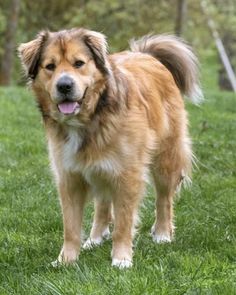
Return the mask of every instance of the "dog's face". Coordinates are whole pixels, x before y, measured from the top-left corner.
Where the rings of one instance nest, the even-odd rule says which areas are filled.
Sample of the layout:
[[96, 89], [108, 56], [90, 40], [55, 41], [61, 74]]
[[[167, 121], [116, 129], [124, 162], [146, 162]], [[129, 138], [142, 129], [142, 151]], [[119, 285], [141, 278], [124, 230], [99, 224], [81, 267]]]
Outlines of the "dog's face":
[[47, 32], [41, 32], [35, 40], [20, 45], [19, 50], [20, 57], [28, 77], [32, 82], [32, 87], [36, 94], [41, 105], [48, 112], [56, 119], [62, 121], [80, 114], [92, 112], [96, 106], [97, 102], [98, 94], [101, 90], [105, 80], [109, 72], [109, 66], [106, 51], [106, 41], [102, 34], [81, 29], [75, 29], [68, 31], [63, 31], [55, 33]]

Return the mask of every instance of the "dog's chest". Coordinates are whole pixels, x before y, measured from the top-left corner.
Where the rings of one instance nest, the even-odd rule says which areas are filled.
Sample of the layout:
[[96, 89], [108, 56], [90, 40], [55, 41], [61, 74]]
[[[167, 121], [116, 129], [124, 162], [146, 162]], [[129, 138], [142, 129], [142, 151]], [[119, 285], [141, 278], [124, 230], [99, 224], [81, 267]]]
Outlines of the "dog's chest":
[[79, 169], [78, 164], [76, 160], [76, 156], [81, 146], [83, 141], [81, 136], [76, 130], [72, 129], [71, 128], [68, 132], [67, 139], [63, 146], [62, 152], [63, 160], [63, 167], [66, 171], [70, 172], [74, 172], [79, 171]]
[[67, 140], [63, 148], [63, 166], [66, 171], [74, 173], [79, 172], [86, 179], [88, 183], [93, 183], [95, 176], [97, 180], [98, 176], [115, 176], [120, 174], [122, 168], [117, 157], [108, 153], [105, 154], [101, 157], [97, 158], [92, 154], [84, 156], [80, 150], [81, 146], [82, 146], [83, 140], [79, 133], [75, 130], [69, 130]]

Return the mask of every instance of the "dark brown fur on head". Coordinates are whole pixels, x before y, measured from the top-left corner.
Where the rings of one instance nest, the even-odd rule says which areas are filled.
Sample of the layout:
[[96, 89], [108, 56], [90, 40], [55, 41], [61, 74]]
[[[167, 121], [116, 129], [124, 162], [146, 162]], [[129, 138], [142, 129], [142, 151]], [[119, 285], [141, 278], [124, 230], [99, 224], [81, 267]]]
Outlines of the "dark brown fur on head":
[[109, 67], [107, 59], [107, 45], [105, 36], [103, 34], [91, 31], [84, 29], [72, 29], [70, 30], [66, 30], [54, 33], [47, 31], [42, 31], [37, 35], [35, 39], [27, 43], [21, 44], [18, 48], [18, 52], [27, 77], [34, 80], [38, 72], [38, 68], [40, 64], [40, 59], [44, 49], [50, 39], [54, 39], [58, 38], [61, 42], [61, 47], [63, 50], [63, 44], [65, 40], [69, 36], [83, 40], [91, 52], [98, 69], [107, 74], [109, 73]]
[[[46, 90], [46, 85], [51, 80], [56, 78], [51, 74], [49, 75], [45, 69], [45, 59], [50, 63], [56, 59], [60, 59], [61, 73], [71, 73], [75, 76], [77, 75], [78, 80], [76, 84], [81, 84], [77, 87], [83, 88], [84, 83], [83, 78], [87, 75], [83, 73], [80, 77], [81, 72], [76, 72], [72, 64], [68, 63], [67, 53], [71, 51], [70, 41], [73, 43], [73, 54], [78, 55], [80, 60], [80, 55], [87, 58], [86, 63], [87, 69], [93, 60], [95, 67], [90, 66], [90, 70], [88, 70], [88, 75], [93, 76], [93, 84], [84, 86], [88, 90], [83, 94], [91, 98], [89, 102], [84, 96], [85, 105], [82, 109], [91, 108], [87, 110], [89, 119], [90, 117], [103, 109], [111, 110], [116, 105], [114, 98], [116, 91], [116, 84], [113, 75], [112, 66], [108, 60], [106, 39], [104, 35], [100, 33], [91, 31], [84, 29], [73, 29], [56, 32], [42, 31], [37, 35], [35, 39], [27, 43], [21, 44], [18, 49], [19, 55], [27, 77], [31, 83], [32, 87], [36, 94], [39, 108], [44, 118], [50, 117], [50, 113], [53, 113], [50, 106], [51, 92], [49, 96]], [[56, 109], [54, 106], [54, 114]], [[51, 56], [49, 60], [48, 55]], [[97, 73], [95, 71], [96, 67]]]
[[23, 67], [24, 67], [27, 78], [34, 79], [35, 79], [36, 76], [38, 72], [38, 68], [40, 63], [40, 59], [42, 52], [44, 46], [47, 40], [49, 35], [48, 31], [42, 31], [35, 37], [37, 38], [27, 43], [24, 43], [19, 46], [18, 51]]

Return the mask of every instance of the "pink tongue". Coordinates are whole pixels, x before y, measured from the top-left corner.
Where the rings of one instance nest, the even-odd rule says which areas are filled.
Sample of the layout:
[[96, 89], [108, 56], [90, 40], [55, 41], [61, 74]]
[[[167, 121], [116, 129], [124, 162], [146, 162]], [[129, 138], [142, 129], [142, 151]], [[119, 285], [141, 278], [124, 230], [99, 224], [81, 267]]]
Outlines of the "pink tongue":
[[61, 113], [66, 114], [72, 114], [75, 110], [78, 104], [77, 102], [64, 102], [60, 104], [58, 104], [58, 107]]

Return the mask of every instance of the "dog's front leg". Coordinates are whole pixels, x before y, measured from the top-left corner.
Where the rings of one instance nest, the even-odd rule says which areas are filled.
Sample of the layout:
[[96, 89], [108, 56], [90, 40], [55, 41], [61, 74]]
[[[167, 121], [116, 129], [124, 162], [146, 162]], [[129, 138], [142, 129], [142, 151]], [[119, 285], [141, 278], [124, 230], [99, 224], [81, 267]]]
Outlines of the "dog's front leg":
[[113, 197], [114, 221], [114, 227], [112, 239], [113, 239], [112, 256], [112, 265], [121, 268], [126, 268], [132, 266], [132, 241], [134, 236], [135, 230], [136, 220], [137, 222], [138, 207], [141, 197], [143, 193], [144, 184], [141, 177], [139, 173], [133, 172], [124, 174], [116, 189], [116, 191]]
[[86, 198], [86, 186], [84, 182], [78, 177], [70, 175], [64, 175], [59, 184], [59, 190], [62, 212], [63, 216], [64, 236], [64, 243], [58, 258], [58, 263], [65, 263], [65, 264], [74, 262], [78, 257], [80, 251], [81, 237], [82, 219], [84, 206]]

